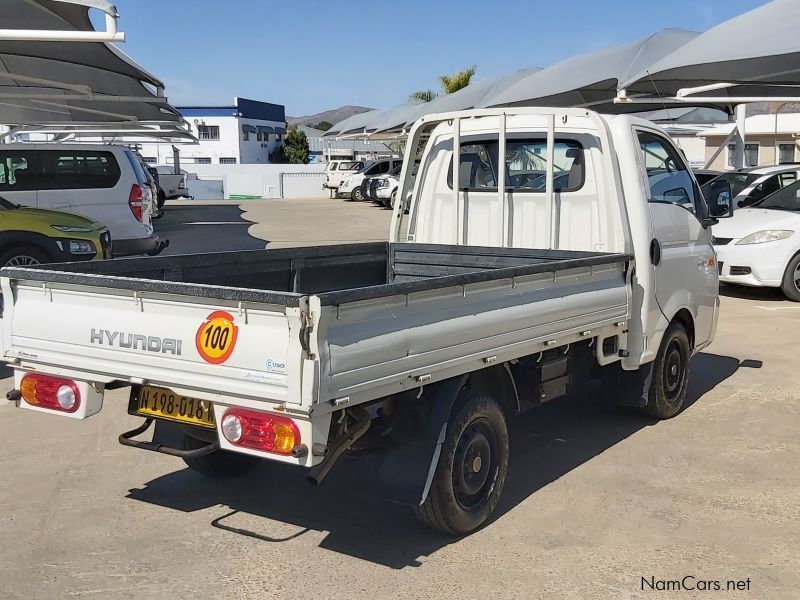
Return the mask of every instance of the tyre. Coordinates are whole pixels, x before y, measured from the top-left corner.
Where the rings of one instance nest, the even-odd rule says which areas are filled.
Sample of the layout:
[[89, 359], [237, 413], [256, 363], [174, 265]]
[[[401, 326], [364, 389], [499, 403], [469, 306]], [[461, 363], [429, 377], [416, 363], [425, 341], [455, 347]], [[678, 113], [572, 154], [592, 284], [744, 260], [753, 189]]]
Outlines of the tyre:
[[790, 260], [785, 272], [781, 288], [784, 294], [792, 301], [800, 302], [800, 253]]
[[647, 405], [643, 408], [646, 414], [659, 419], [669, 419], [678, 414], [682, 408], [685, 400], [689, 377], [689, 362], [691, 355], [688, 335], [684, 327], [679, 323], [673, 322], [666, 330], [654, 363]]
[[354, 201], [360, 202], [364, 200], [364, 197], [361, 190], [361, 186], [354, 188], [351, 194], [351, 200]]
[[26, 267], [51, 262], [54, 260], [43, 250], [33, 246], [23, 246], [10, 249], [0, 255], [0, 267]]
[[389, 203], [389, 208], [394, 209], [396, 204], [397, 196], [397, 190], [394, 190], [391, 195], [391, 197]]
[[414, 508], [416, 517], [422, 524], [449, 535], [462, 535], [472, 532], [485, 524], [495, 509], [503, 489], [508, 467], [509, 453], [509, 441], [506, 421], [500, 406], [491, 396], [477, 395], [470, 398], [457, 409], [448, 422], [446, 435], [428, 495], [423, 504]]
[[157, 202], [157, 206], [159, 210], [161, 210], [165, 204], [166, 200], [166, 198], [165, 194], [162, 189], [158, 191]]
[[[218, 450], [209, 454], [192, 458], [183, 458], [184, 462], [193, 470], [207, 477], [222, 479], [237, 477], [251, 471], [261, 460], [252, 456], [230, 452], [222, 450]], [[209, 443], [186, 434], [184, 438], [183, 448], [187, 450], [200, 449]]]

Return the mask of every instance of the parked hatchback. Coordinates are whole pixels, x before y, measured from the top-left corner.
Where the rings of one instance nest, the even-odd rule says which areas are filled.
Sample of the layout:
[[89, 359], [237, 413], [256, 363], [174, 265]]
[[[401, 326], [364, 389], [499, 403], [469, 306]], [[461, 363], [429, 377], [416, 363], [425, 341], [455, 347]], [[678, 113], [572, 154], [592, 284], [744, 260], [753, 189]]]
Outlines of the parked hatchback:
[[[724, 173], [711, 181], [718, 181], [722, 180], [727, 181], [730, 185], [733, 198], [734, 207], [741, 208], [753, 205], [773, 193], [797, 181], [800, 173], [800, 165], [784, 165], [783, 166], [761, 167], [742, 169]], [[705, 193], [711, 182], [702, 185]]]
[[99, 260], [111, 257], [111, 238], [108, 230], [104, 225], [78, 215], [55, 211], [21, 207], [0, 197], [0, 267], [27, 266], [43, 263]]
[[152, 218], [154, 199], [145, 174], [137, 158], [131, 150], [120, 146], [71, 144], [9, 144], [0, 146], [0, 194], [12, 203], [34, 208], [50, 209], [78, 214], [107, 225], [114, 240], [114, 255], [158, 254], [166, 245], [153, 231]]

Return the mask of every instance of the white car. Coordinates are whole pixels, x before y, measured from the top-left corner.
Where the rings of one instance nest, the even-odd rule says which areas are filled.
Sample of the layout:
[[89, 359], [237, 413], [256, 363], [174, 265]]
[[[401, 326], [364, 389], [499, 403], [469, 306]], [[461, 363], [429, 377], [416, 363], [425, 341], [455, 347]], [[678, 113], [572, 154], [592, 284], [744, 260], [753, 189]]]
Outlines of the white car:
[[367, 164], [362, 171], [358, 173], [345, 178], [341, 183], [338, 189], [339, 196], [355, 201], [362, 201], [366, 199], [361, 188], [361, 185], [365, 177], [371, 177], [388, 173], [398, 165], [402, 165], [402, 159], [398, 158], [394, 159], [383, 159]]
[[168, 244], [153, 233], [152, 217], [156, 200], [148, 183], [148, 179], [137, 156], [128, 148], [113, 145], [12, 143], [0, 145], [0, 195], [9, 201], [24, 206], [76, 213], [106, 225], [111, 233], [114, 256], [159, 253]]
[[720, 282], [760, 287], [779, 287], [790, 300], [800, 301], [800, 180], [772, 194], [753, 206], [735, 211], [733, 217], [713, 227], [713, 244], [716, 251], [720, 274]]
[[[800, 165], [781, 165], [779, 166], [748, 168], [724, 173], [712, 181], [726, 180], [730, 185], [733, 198], [733, 207], [742, 208], [755, 204], [768, 196], [800, 179]], [[702, 185], [706, 189], [710, 182]]]
[[323, 189], [327, 189], [331, 190], [332, 194], [338, 194], [341, 183], [344, 179], [360, 172], [364, 167], [363, 161], [347, 160], [334, 160], [327, 163], [325, 173], [325, 180], [323, 183]]

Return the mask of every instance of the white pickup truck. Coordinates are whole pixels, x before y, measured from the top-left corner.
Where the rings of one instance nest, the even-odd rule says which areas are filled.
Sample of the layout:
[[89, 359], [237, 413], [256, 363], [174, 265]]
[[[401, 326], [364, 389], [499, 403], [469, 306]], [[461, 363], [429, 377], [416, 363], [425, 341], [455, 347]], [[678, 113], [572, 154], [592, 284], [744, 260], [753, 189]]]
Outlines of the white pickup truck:
[[[516, 414], [569, 392], [596, 377], [617, 402], [639, 407], [659, 419], [678, 414], [685, 398], [690, 356], [713, 341], [718, 313], [718, 275], [709, 227], [732, 210], [728, 191], [719, 186], [710, 210], [680, 152], [656, 125], [629, 116], [602, 116], [582, 109], [471, 110], [425, 116], [410, 130], [410, 149], [427, 140], [415, 178], [412, 159], [403, 166], [399, 195], [411, 204], [408, 216], [397, 202], [388, 242], [168, 257], [2, 269], [2, 350], [15, 371], [15, 389], [8, 397], [24, 409], [81, 420], [102, 410], [104, 391], [130, 385], [129, 406], [109, 405], [143, 417], [142, 426], [119, 435], [123, 444], [182, 457], [191, 468], [212, 476], [240, 475], [261, 458], [307, 468], [309, 481], [318, 484], [345, 451], [371, 449], [380, 455], [379, 477], [387, 498], [413, 505], [419, 520], [450, 535], [471, 532], [490, 519], [502, 491], [509, 459], [507, 422]], [[154, 424], [153, 439], [139, 439]]]

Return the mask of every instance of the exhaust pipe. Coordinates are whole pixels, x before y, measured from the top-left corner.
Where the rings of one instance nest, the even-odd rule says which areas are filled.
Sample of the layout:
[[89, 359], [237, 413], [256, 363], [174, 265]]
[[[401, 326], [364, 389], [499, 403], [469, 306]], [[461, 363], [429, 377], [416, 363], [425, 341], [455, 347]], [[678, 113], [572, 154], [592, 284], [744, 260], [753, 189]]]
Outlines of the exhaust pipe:
[[313, 485], [319, 485], [327, 475], [338, 459], [347, 449], [367, 432], [371, 424], [371, 418], [368, 412], [362, 408], [351, 409], [351, 412], [359, 412], [357, 420], [353, 428], [347, 435], [336, 440], [332, 445], [328, 447], [328, 451], [321, 462], [310, 469], [306, 479]]

